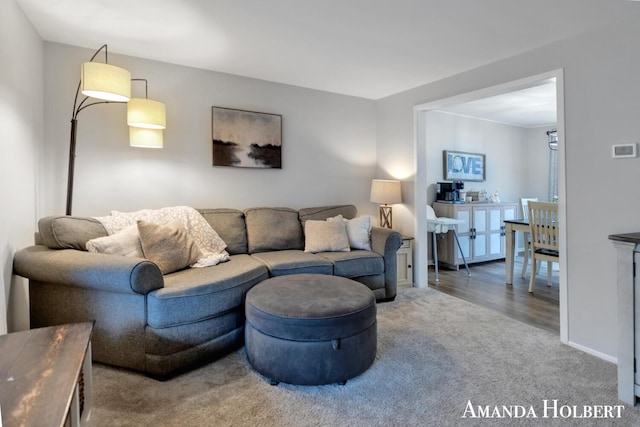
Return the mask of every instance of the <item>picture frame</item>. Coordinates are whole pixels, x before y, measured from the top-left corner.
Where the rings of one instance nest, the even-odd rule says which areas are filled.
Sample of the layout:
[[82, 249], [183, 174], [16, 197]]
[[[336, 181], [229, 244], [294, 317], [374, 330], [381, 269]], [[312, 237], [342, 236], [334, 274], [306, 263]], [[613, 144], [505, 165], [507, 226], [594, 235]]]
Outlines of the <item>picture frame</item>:
[[464, 152], [449, 150], [443, 150], [443, 163], [444, 179], [454, 181], [472, 181], [481, 182], [486, 180], [486, 159], [485, 154]]
[[214, 166], [240, 167], [245, 168], [282, 169], [282, 116], [277, 114], [265, 113], [229, 108], [212, 106], [212, 162]]

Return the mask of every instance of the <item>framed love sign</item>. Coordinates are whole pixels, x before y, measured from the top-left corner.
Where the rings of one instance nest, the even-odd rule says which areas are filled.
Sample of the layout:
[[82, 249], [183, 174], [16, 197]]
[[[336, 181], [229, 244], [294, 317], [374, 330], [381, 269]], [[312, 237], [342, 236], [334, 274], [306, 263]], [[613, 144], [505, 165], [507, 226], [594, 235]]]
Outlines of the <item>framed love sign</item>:
[[485, 154], [443, 150], [443, 168], [445, 180], [466, 181], [476, 181], [481, 182], [486, 180], [486, 175]]

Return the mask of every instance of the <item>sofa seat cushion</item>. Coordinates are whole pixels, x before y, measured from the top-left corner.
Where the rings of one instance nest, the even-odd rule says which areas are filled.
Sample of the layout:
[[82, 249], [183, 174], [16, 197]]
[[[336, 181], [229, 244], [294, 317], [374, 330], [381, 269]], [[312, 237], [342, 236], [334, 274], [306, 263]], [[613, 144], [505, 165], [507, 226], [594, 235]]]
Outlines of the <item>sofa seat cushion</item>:
[[334, 266], [334, 275], [350, 278], [357, 277], [384, 274], [384, 260], [382, 256], [374, 252], [362, 250], [353, 250], [349, 252], [324, 252], [316, 254], [332, 262]]
[[147, 308], [148, 312], [148, 325], [154, 328], [162, 328], [200, 321], [218, 316], [229, 311], [243, 306], [245, 293], [254, 285], [268, 278], [268, 272], [263, 263], [259, 262], [248, 255], [235, 255], [230, 257], [229, 261], [211, 267], [199, 268], [191, 268], [164, 276], [164, 287], [148, 294]]
[[271, 276], [277, 276], [302, 273], [323, 274], [333, 275], [333, 263], [325, 257], [321, 257], [314, 254], [304, 252], [300, 250], [281, 250], [283, 251], [263, 252], [251, 255], [253, 257], [266, 265]]

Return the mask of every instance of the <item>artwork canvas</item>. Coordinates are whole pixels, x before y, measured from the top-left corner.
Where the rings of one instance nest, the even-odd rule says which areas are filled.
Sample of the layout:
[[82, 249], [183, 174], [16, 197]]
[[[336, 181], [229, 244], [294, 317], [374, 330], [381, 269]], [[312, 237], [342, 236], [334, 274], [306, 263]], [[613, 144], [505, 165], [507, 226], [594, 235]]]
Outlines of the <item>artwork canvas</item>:
[[444, 150], [443, 153], [443, 167], [445, 180], [467, 181], [485, 181], [486, 177], [485, 154], [472, 153]]
[[282, 115], [254, 112], [213, 106], [212, 111], [213, 166], [225, 166], [255, 168], [281, 168], [282, 122]]

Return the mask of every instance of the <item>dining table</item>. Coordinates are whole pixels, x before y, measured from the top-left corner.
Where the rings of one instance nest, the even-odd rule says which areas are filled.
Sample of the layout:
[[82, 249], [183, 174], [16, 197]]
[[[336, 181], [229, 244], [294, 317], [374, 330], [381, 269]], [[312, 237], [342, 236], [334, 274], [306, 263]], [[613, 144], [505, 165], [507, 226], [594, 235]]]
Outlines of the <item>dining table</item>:
[[516, 232], [521, 231], [526, 233], [530, 231], [529, 221], [525, 219], [513, 219], [509, 220], [504, 220], [505, 228], [506, 250], [505, 262], [506, 266], [506, 284], [513, 284], [513, 277], [514, 263], [516, 248]]

